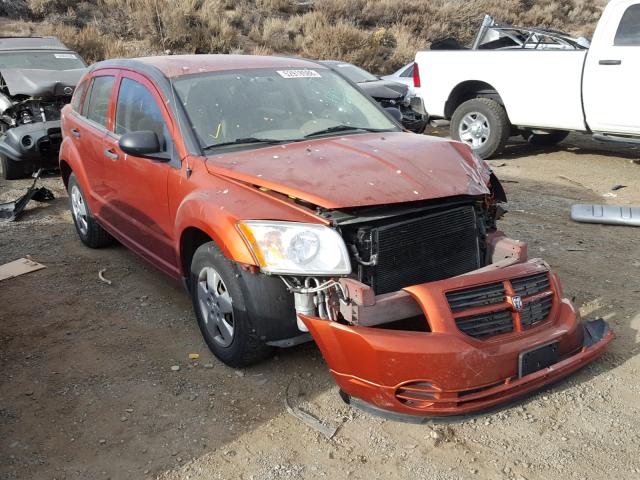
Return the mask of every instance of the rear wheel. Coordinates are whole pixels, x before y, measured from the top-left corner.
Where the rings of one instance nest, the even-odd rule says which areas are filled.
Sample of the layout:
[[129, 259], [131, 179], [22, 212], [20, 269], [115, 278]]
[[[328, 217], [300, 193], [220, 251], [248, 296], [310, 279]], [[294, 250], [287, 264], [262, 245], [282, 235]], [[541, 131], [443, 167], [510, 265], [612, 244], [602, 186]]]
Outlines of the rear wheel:
[[551, 146], [556, 144], [562, 141], [569, 135], [569, 131], [555, 130], [548, 133], [534, 133], [530, 130], [526, 130], [522, 132], [522, 137], [529, 143], [533, 145], [540, 146]]
[[237, 368], [255, 363], [267, 357], [273, 352], [273, 348], [260, 341], [255, 332], [245, 302], [240, 283], [242, 279], [236, 270], [236, 265], [225, 257], [213, 241], [199, 246], [192, 259], [190, 284], [193, 306], [201, 332], [209, 348], [215, 356], [227, 365]]
[[455, 111], [452, 117], [450, 127], [450, 134], [453, 139], [467, 143], [479, 157], [486, 159], [498, 154], [504, 147], [510, 135], [511, 126], [504, 107], [494, 100], [487, 98], [475, 98], [462, 103]]
[[114, 238], [98, 224], [93, 216], [78, 182], [76, 176], [72, 173], [69, 178], [68, 185], [69, 198], [70, 208], [76, 230], [81, 241], [86, 245], [92, 248], [98, 248], [106, 246], [113, 243]]

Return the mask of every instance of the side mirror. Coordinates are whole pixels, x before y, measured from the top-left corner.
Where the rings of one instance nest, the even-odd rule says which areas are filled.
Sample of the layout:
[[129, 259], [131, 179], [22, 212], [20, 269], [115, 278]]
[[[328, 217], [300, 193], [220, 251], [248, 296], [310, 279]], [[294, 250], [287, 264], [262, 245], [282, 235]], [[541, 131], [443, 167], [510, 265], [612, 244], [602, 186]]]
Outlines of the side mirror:
[[166, 152], [161, 152], [162, 148], [160, 142], [156, 133], [152, 131], [138, 131], [125, 134], [120, 137], [119, 143], [119, 147], [124, 153], [138, 157], [142, 157], [165, 162], [170, 160], [170, 155]]
[[384, 110], [395, 120], [400, 123], [402, 119], [402, 114], [399, 108], [393, 107], [386, 107]]

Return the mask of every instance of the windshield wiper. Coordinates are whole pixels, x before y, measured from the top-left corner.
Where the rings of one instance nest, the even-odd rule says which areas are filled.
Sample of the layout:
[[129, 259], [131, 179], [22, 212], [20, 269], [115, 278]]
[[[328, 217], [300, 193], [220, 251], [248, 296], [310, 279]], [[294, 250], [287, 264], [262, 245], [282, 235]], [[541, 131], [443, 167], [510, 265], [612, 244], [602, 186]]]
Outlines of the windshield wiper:
[[392, 130], [386, 129], [378, 129], [366, 127], [362, 127], [346, 125], [337, 125], [330, 127], [305, 135], [305, 138], [307, 138], [330, 133], [349, 131], [355, 131], [378, 132], [386, 132]]
[[215, 144], [211, 144], [203, 147], [203, 150], [207, 150], [219, 147], [233, 145], [237, 145], [257, 143], [274, 144], [289, 142], [301, 141], [303, 139], [277, 139], [269, 138], [247, 137], [239, 138], [232, 141], [224, 142]]

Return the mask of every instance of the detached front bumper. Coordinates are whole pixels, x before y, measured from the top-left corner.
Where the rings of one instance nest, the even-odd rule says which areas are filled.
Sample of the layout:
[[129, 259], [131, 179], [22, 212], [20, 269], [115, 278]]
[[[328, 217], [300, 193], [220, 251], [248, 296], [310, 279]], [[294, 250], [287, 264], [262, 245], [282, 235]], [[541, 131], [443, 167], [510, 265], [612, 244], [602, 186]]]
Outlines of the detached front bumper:
[[[508, 294], [512, 294], [511, 279], [543, 274], [546, 268], [542, 262], [534, 260], [521, 264], [480, 272], [407, 288], [422, 309], [431, 332], [395, 330], [377, 327], [352, 326], [311, 317], [300, 316], [319, 346], [340, 389], [347, 395], [378, 409], [413, 416], [432, 417], [470, 414], [514, 399], [565, 377], [597, 358], [614, 337], [603, 320], [583, 323], [569, 301], [561, 298], [561, 291], [557, 278], [549, 272], [549, 291], [524, 297], [525, 305], [540, 298], [553, 297], [546, 319], [525, 327], [520, 313], [513, 311], [515, 325], [512, 331], [485, 338], [474, 338], [458, 328], [455, 315], [447, 300], [447, 292], [456, 291], [504, 282]], [[521, 354], [552, 343], [556, 344], [557, 362], [521, 377], [518, 370]], [[491, 306], [471, 307], [473, 315], [491, 309], [509, 309], [507, 302]]]
[[59, 119], [45, 122], [36, 122], [15, 127], [7, 130], [4, 137], [0, 142], [0, 154], [15, 162], [23, 162], [33, 164], [52, 162], [53, 166], [57, 164], [57, 156], [61, 142], [61, 129]]

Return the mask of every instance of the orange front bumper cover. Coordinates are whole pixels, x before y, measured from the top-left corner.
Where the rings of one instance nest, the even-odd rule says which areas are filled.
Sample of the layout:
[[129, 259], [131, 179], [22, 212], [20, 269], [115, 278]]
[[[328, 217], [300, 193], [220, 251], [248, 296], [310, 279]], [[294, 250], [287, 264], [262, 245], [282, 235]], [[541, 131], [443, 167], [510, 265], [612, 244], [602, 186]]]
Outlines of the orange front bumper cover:
[[[300, 316], [318, 345], [345, 399], [357, 399], [376, 409], [412, 416], [433, 417], [471, 414], [512, 400], [568, 376], [601, 355], [614, 336], [603, 319], [583, 323], [569, 300], [558, 298], [560, 287], [554, 279], [554, 302], [548, 320], [532, 328], [485, 339], [471, 338], [452, 325], [446, 301], [434, 303], [437, 291], [444, 292], [448, 283], [476, 283], [475, 274], [432, 284], [426, 284], [408, 289], [422, 307], [432, 326], [432, 332], [406, 331], [374, 327], [353, 326], [312, 317]], [[557, 341], [558, 359], [556, 363], [527, 375], [519, 376], [518, 362], [520, 354], [545, 345]], [[539, 265], [528, 262], [490, 275], [482, 280], [491, 281], [505, 275], [539, 269]]]

